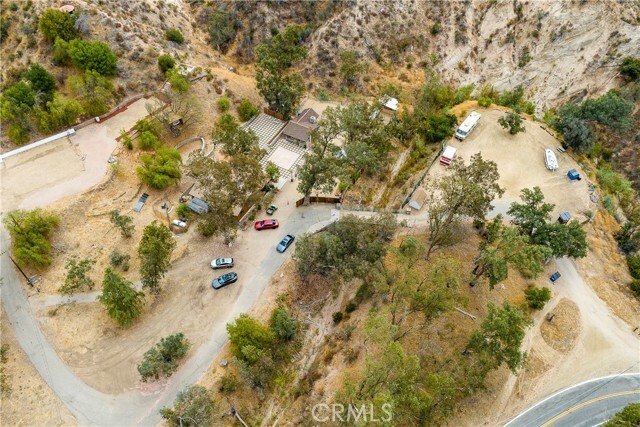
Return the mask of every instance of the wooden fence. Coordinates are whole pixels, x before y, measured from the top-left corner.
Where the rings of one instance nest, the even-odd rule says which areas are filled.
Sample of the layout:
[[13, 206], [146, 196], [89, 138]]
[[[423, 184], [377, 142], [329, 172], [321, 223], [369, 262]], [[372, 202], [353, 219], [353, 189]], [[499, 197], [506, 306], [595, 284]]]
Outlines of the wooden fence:
[[[314, 196], [310, 197], [310, 202], [313, 203], [340, 203], [341, 199], [337, 197], [317, 197]], [[298, 207], [302, 206], [304, 202], [304, 198], [302, 198], [296, 201], [296, 207]]]

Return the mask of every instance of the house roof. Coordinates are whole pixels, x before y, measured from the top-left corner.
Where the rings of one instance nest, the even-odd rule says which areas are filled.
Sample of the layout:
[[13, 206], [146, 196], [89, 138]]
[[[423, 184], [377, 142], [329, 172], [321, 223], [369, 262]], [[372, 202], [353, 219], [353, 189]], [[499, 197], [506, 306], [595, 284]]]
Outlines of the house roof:
[[301, 125], [292, 121], [290, 121], [283, 130], [283, 134], [286, 136], [292, 137], [298, 140], [303, 141], [307, 141], [309, 134], [309, 128]]
[[[308, 108], [301, 111], [300, 114], [291, 120], [292, 121], [306, 127], [314, 128], [318, 126], [317, 121], [319, 115], [316, 111], [311, 108]], [[310, 119], [311, 117], [315, 117], [316, 123], [311, 122]]]
[[410, 207], [416, 210], [420, 210], [426, 199], [427, 195], [427, 193], [425, 189], [421, 187], [418, 187], [414, 192], [408, 204]]

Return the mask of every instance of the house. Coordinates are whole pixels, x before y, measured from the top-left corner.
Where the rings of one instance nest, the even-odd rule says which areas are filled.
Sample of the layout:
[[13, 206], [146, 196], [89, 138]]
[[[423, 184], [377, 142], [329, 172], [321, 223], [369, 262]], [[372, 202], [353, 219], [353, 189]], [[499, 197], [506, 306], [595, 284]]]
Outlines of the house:
[[411, 209], [416, 210], [420, 210], [422, 207], [427, 197], [427, 191], [422, 187], [418, 187], [414, 192], [408, 204], [409, 208], [409, 212]]
[[311, 108], [308, 108], [303, 110], [294, 118], [289, 121], [282, 131], [282, 135], [289, 141], [305, 147], [309, 139], [310, 131], [318, 127], [319, 114]]

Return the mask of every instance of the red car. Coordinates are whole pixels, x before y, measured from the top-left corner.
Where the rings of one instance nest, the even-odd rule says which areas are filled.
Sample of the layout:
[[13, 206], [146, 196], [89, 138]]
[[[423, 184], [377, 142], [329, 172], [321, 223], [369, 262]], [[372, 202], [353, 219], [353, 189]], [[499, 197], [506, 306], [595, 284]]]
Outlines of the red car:
[[267, 219], [265, 220], [257, 221], [255, 224], [255, 229], [258, 230], [270, 229], [274, 229], [279, 227], [279, 223], [278, 220], [274, 219]]

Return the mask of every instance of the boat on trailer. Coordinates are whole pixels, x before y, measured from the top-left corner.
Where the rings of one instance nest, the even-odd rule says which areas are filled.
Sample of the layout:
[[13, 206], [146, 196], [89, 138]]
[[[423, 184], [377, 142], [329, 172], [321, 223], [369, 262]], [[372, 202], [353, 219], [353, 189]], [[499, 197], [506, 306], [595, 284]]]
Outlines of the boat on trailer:
[[545, 149], [545, 162], [547, 169], [551, 170], [553, 171], [558, 169], [558, 162], [554, 152], [550, 149]]

